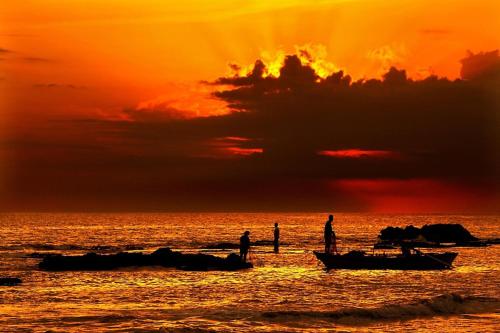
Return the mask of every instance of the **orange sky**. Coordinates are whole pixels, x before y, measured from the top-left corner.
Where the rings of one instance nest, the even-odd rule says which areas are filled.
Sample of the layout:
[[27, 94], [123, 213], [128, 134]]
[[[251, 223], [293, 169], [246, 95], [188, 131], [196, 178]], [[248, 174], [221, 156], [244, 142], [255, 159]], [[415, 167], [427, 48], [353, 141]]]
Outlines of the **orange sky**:
[[[309, 49], [318, 60], [315, 69], [329, 71], [342, 69], [355, 79], [379, 77], [392, 65], [406, 69], [410, 78], [421, 79], [431, 74], [455, 79], [459, 77], [460, 61], [469, 49], [474, 52], [494, 50], [500, 46], [500, 2], [495, 0], [322, 0], [311, 1], [291, 0], [185, 0], [181, 1], [159, 0], [25, 0], [21, 1], [1, 1], [0, 13], [0, 140], [9, 141], [13, 137], [36, 137], [50, 131], [51, 121], [74, 119], [127, 119], [126, 108], [146, 109], [155, 107], [182, 112], [180, 116], [193, 117], [229, 112], [225, 103], [210, 96], [213, 87], [202, 83], [231, 73], [229, 64], [239, 64], [244, 70], [259, 57], [269, 64], [303, 48]], [[8, 153], [0, 148], [1, 160], [8, 160]]]
[[[324, 46], [327, 61], [346, 71], [355, 78], [379, 76], [391, 63], [406, 68], [412, 77], [421, 77], [431, 73], [453, 78], [459, 75], [459, 60], [465, 56], [466, 50], [479, 51], [492, 49], [500, 45], [500, 5], [499, 1], [373, 0], [289, 1], [241, 0], [204, 1], [200, 0], [173, 1], [157, 0], [84, 0], [61, 1], [53, 0], [27, 0], [23, 1], [4, 1], [0, 6], [0, 47], [12, 52], [1, 54], [0, 73], [7, 99], [22, 100], [22, 107], [28, 111], [30, 102], [54, 104], [53, 113], [58, 114], [59, 96], [35, 96], [32, 85], [54, 84], [65, 86], [86, 87], [88, 91], [84, 103], [74, 102], [73, 112], [96, 114], [113, 112], [125, 105], [130, 106], [184, 89], [179, 83], [190, 83], [200, 80], [210, 80], [227, 73], [229, 63], [248, 65], [261, 56], [273, 58], [280, 52], [292, 53], [296, 47], [308, 44]], [[96, 99], [88, 103], [88, 96]], [[3, 116], [10, 111], [2, 110]]]

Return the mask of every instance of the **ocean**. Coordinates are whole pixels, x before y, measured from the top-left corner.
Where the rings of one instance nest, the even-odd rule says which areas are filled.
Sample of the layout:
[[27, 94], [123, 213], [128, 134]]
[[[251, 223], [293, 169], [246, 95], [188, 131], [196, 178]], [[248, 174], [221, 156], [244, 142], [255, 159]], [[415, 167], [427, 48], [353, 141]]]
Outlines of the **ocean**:
[[[500, 246], [452, 249], [459, 252], [453, 269], [440, 271], [412, 271], [326, 270], [311, 251], [323, 248], [322, 237], [327, 214], [303, 213], [101, 213], [90, 214], [14, 213], [0, 215], [0, 277], [11, 276], [24, 280], [19, 286], [0, 286], [0, 332], [347, 332], [500, 332]], [[249, 230], [252, 241], [272, 239], [274, 222], [280, 223], [282, 245], [279, 254], [273, 253], [272, 246], [254, 247], [251, 252], [254, 269], [232, 272], [189, 272], [157, 267], [111, 271], [59, 272], [38, 271], [37, 264], [41, 259], [32, 253], [82, 254], [87, 252], [114, 253], [121, 251], [151, 252], [158, 248], [167, 246], [184, 252], [199, 252], [225, 256], [233, 250], [207, 250], [210, 244], [225, 242], [237, 243], [243, 231]], [[431, 223], [460, 223], [479, 238], [499, 238], [500, 216], [335, 214], [334, 226], [340, 251], [363, 249], [370, 251], [380, 230], [387, 226], [420, 226]]]

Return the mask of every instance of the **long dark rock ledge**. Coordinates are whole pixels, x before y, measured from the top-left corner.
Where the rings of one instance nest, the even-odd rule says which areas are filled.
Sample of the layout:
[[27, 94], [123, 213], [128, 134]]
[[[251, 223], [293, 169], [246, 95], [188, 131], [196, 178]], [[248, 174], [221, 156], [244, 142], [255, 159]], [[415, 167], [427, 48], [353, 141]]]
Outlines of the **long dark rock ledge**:
[[22, 280], [16, 277], [0, 277], [0, 286], [14, 286], [22, 283]]
[[224, 258], [205, 254], [185, 254], [173, 251], [169, 248], [161, 248], [150, 254], [122, 252], [116, 254], [104, 255], [93, 253], [89, 253], [79, 256], [73, 256], [55, 255], [45, 257], [39, 264], [40, 269], [48, 271], [80, 271], [87, 270], [91, 271], [112, 270], [128, 267], [158, 266], [175, 268], [183, 270], [202, 271], [214, 270], [229, 271], [251, 268], [254, 266], [250, 263], [242, 263], [239, 256], [233, 253]]
[[403, 242], [409, 245], [417, 247], [449, 247], [453, 246], [474, 247], [480, 247], [495, 244], [495, 240], [481, 240], [474, 236], [465, 228], [459, 224], [429, 224], [420, 228], [409, 225], [404, 228], [396, 227], [388, 227], [381, 230], [379, 236], [380, 242], [374, 246], [382, 248], [400, 244]]

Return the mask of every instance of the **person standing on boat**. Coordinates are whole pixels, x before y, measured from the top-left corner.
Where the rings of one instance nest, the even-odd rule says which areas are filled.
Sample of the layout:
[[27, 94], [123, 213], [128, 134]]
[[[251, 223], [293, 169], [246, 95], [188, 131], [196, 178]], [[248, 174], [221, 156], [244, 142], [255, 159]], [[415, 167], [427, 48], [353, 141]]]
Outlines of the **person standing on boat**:
[[249, 236], [250, 232], [249, 231], [245, 231], [243, 235], [240, 238], [240, 257], [242, 262], [246, 262], [248, 253], [250, 248], [250, 240]]
[[336, 240], [335, 232], [334, 231], [332, 225], [333, 219], [333, 215], [329, 215], [329, 217], [325, 225], [324, 231], [325, 249], [325, 253], [337, 253]]
[[402, 255], [403, 257], [407, 257], [411, 256], [411, 248], [408, 243], [407, 243], [403, 241], [399, 244], [401, 245], [401, 249]]
[[273, 243], [274, 247], [274, 251], [275, 253], [279, 253], [279, 244], [280, 230], [278, 224], [279, 223], [275, 223], [274, 228], [274, 239]]

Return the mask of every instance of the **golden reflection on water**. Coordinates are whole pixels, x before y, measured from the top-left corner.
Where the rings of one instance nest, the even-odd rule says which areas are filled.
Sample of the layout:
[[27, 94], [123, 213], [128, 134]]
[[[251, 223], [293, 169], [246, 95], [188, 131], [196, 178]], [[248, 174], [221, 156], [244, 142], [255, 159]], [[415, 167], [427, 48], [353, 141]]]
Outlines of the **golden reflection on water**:
[[[427, 318], [413, 317], [404, 322], [384, 319], [384, 306], [410, 304], [441, 295], [457, 294], [496, 297], [500, 294], [499, 256], [500, 247], [456, 249], [460, 254], [452, 270], [434, 272], [408, 271], [325, 270], [312, 254], [312, 250], [321, 248], [324, 214], [127, 214], [121, 215], [101, 214], [30, 214], [3, 216], [0, 220], [0, 232], [3, 236], [0, 266], [8, 275], [20, 276], [25, 283], [16, 287], [1, 290], [0, 325], [20, 330], [74, 330], [78, 326], [97, 333], [112, 330], [139, 328], [156, 332], [161, 326], [171, 329], [205, 329], [240, 332], [267, 331], [315, 332], [336, 329], [361, 332], [422, 330], [427, 331], [487, 331], [497, 324], [499, 308], [488, 308], [487, 312], [465, 317], [469, 307], [464, 310], [452, 302], [448, 307], [457, 308], [458, 314], [441, 317], [436, 313]], [[242, 230], [250, 229], [252, 240], [271, 239], [273, 223], [280, 220], [282, 241], [291, 245], [283, 246], [276, 256], [269, 247], [255, 248], [253, 253], [254, 269], [238, 272], [187, 272], [155, 267], [104, 272], [61, 272], [49, 273], [36, 270], [37, 259], [27, 258], [26, 254], [37, 252], [86, 253], [91, 246], [103, 245], [121, 248], [127, 245], [139, 246], [148, 252], [165, 245], [194, 252], [207, 244], [219, 242], [237, 242]], [[499, 219], [495, 217], [379, 216], [337, 214], [334, 227], [343, 247], [364, 248], [374, 242], [379, 230], [388, 225], [422, 224], [448, 221], [462, 223], [479, 237], [497, 237]], [[383, 309], [368, 317], [332, 317], [325, 314], [352, 309]], [[52, 250], [38, 248], [39, 244], [52, 246]], [[286, 315], [271, 314], [294, 311]], [[230, 252], [215, 252], [223, 256]], [[202, 227], [202, 232], [191, 232]]]

